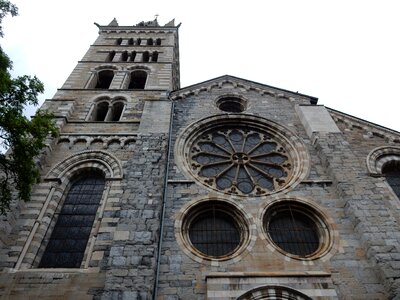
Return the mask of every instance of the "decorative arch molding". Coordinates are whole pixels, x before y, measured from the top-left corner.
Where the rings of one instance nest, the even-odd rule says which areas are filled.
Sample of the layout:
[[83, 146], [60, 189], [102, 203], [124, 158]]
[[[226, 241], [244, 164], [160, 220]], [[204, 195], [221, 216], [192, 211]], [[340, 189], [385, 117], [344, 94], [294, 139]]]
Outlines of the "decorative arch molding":
[[137, 66], [128, 67], [127, 69], [128, 71], [141, 70], [149, 72], [152, 70], [148, 67], [143, 65], [135, 65]]
[[67, 178], [69, 179], [77, 173], [83, 170], [94, 169], [100, 170], [104, 175], [106, 179], [122, 179], [123, 174], [122, 171], [122, 167], [120, 161], [116, 157], [111, 154], [104, 151], [98, 150], [91, 150], [78, 153], [70, 156], [63, 161], [58, 164], [51, 169], [45, 178], [47, 180], [61, 180], [61, 178]]
[[117, 66], [112, 64], [104, 64], [106, 65], [101, 65], [96, 67], [92, 69], [93, 71], [110, 70], [117, 70], [121, 69]]
[[278, 300], [282, 299], [287, 300], [311, 300], [310, 297], [294, 289], [288, 287], [275, 285], [273, 286], [264, 286], [258, 287], [247, 292], [236, 300], [261, 300], [274, 299]]
[[400, 162], [400, 147], [392, 146], [381, 146], [383, 147], [378, 147], [372, 150], [367, 157], [366, 162], [368, 170], [371, 176], [382, 176], [382, 170], [385, 164], [392, 162]]

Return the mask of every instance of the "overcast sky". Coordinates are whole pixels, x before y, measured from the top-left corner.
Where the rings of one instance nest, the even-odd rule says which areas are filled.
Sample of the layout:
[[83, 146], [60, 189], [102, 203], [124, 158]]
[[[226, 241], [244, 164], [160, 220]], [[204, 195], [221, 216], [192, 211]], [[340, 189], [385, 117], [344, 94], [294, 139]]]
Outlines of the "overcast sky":
[[0, 43], [14, 62], [14, 75], [35, 74], [44, 82], [46, 91], [41, 100], [52, 97], [96, 38], [98, 30], [94, 22], [105, 26], [115, 17], [121, 25], [132, 25], [154, 19], [155, 14], [162, 25], [175, 18], [176, 24], [181, 22], [180, 37], [181, 87], [183, 87], [227, 74], [293, 91], [319, 97], [318, 103], [372, 122], [400, 131], [399, 111], [400, 33], [400, 1], [338, 0], [334, 1], [280, 0], [246, 1], [206, 0], [200, 1], [154, 0], [150, 1], [92, 0], [12, 0], [19, 8], [19, 17], [4, 19], [5, 38]]

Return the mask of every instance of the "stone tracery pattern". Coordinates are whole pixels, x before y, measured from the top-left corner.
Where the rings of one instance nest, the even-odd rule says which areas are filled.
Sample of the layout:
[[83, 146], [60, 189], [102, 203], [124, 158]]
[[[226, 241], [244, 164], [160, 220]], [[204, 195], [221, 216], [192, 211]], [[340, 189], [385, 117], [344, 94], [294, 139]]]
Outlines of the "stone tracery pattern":
[[211, 130], [201, 135], [193, 144], [191, 151], [192, 170], [203, 179], [205, 183], [209, 186], [228, 193], [246, 195], [260, 195], [274, 191], [279, 189], [286, 184], [292, 170], [291, 160], [288, 154], [282, 146], [269, 134], [259, 129], [234, 126]]

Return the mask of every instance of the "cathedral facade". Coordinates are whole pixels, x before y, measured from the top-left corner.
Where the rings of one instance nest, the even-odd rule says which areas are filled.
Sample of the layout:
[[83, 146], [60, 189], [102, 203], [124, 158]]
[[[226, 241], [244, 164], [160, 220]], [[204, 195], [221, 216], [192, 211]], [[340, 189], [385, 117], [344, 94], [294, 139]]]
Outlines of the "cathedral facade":
[[180, 88], [178, 26], [172, 21], [162, 26], [156, 20], [131, 26], [120, 26], [115, 19], [107, 26], [98, 25], [99, 36], [52, 99], [46, 100], [41, 108], [53, 112], [60, 136], [48, 142], [48, 147], [38, 160], [43, 180], [34, 187], [30, 202], [14, 204], [11, 212], [0, 220], [0, 299], [158, 299], [162, 300], [195, 299], [400, 299], [400, 133], [317, 104], [318, 98], [227, 75], [186, 87]]

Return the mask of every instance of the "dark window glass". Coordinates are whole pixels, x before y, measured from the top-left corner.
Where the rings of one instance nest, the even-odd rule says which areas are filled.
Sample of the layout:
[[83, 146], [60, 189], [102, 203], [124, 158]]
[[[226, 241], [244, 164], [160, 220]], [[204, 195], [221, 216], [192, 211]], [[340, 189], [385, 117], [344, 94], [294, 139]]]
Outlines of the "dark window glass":
[[222, 98], [218, 100], [217, 105], [219, 109], [226, 112], [239, 113], [244, 111], [245, 109], [245, 105], [242, 99], [238, 98], [230, 97], [225, 97], [227, 98]]
[[136, 55], [136, 51], [132, 51], [130, 57], [130, 61], [135, 61]]
[[136, 45], [137, 43], [137, 45], [141, 45], [141, 38], [138, 38], [137, 41]]
[[112, 81], [114, 76], [114, 72], [110, 70], [104, 70], [97, 73], [97, 83], [95, 87], [95, 88], [102, 89], [108, 89], [111, 84]]
[[101, 102], [97, 104], [96, 107], [94, 114], [95, 114], [93, 120], [96, 121], [105, 121], [106, 115], [107, 117], [108, 107], [109, 106], [108, 102]]
[[400, 168], [396, 166], [388, 166], [390, 167], [384, 169], [383, 172], [383, 173], [385, 176], [387, 181], [392, 188], [396, 195], [400, 198]]
[[116, 102], [118, 103], [114, 103], [112, 107], [112, 116], [111, 121], [119, 121], [121, 117], [123, 111], [124, 105], [124, 103], [120, 102]]
[[128, 41], [128, 45], [134, 45], [134, 41], [133, 38], [130, 38]]
[[138, 71], [134, 71], [131, 73], [130, 82], [128, 88], [129, 89], [144, 89], [145, 87], [146, 82], [147, 78], [147, 74], [145, 71], [141, 70], [136, 70]]
[[147, 51], [143, 53], [142, 60], [144, 62], [149, 62], [149, 56], [150, 58], [149, 53], [149, 51], [148, 53]]
[[147, 41], [147, 45], [153, 45], [153, 39], [151, 38], [150, 37]]
[[118, 38], [116, 41], [117, 46], [118, 45], [121, 45], [122, 43], [122, 38]]
[[314, 221], [307, 216], [296, 210], [291, 210], [290, 207], [287, 209], [282, 209], [270, 216], [267, 226], [267, 230], [274, 243], [283, 250], [291, 254], [302, 256], [307, 256], [312, 254], [318, 250], [320, 244], [318, 232], [318, 229]]
[[115, 51], [111, 51], [108, 55], [106, 61], [111, 62], [113, 61], [115, 55]]
[[156, 41], [156, 45], [161, 45], [161, 40], [159, 37]]
[[122, 52], [121, 57], [121, 61], [127, 61], [128, 57], [128, 53], [129, 52], [126, 51]]
[[152, 55], [152, 62], [157, 62], [158, 60], [158, 52], [153, 52]]
[[194, 247], [205, 255], [216, 257], [227, 255], [233, 252], [240, 244], [240, 232], [234, 219], [227, 213], [217, 210], [210, 210], [202, 213], [191, 222], [189, 232], [189, 238]]
[[79, 268], [81, 264], [98, 207], [103, 193], [105, 181], [101, 175], [91, 174], [80, 178], [71, 186], [45, 251], [39, 265], [40, 268]]

